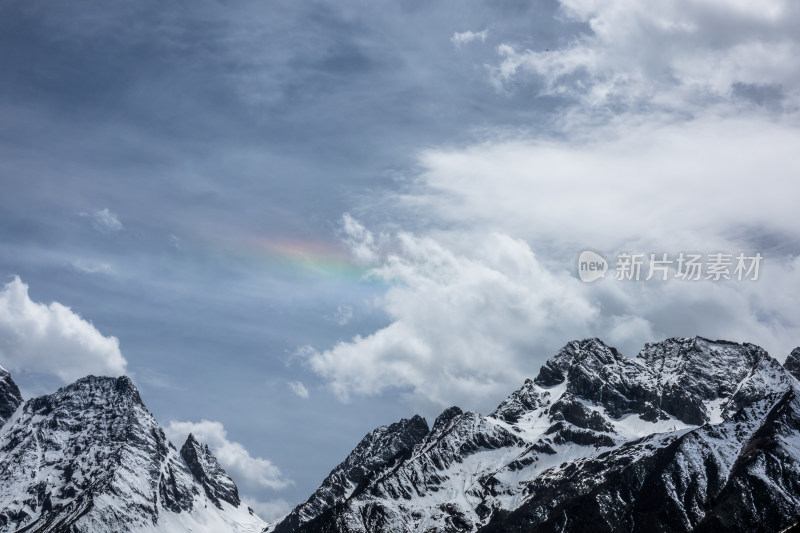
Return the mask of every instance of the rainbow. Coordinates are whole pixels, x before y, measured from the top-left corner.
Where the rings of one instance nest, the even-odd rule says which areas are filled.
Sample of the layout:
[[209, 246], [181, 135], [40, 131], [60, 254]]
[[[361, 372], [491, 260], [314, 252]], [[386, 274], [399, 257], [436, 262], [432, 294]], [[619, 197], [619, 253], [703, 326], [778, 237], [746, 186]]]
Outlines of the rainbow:
[[276, 273], [292, 277], [331, 278], [359, 280], [364, 280], [369, 268], [357, 264], [343, 248], [327, 242], [292, 239], [274, 239], [259, 237], [247, 237], [238, 240], [234, 245], [238, 252], [251, 256], [255, 256], [255, 259], [267, 263], [270, 269]]

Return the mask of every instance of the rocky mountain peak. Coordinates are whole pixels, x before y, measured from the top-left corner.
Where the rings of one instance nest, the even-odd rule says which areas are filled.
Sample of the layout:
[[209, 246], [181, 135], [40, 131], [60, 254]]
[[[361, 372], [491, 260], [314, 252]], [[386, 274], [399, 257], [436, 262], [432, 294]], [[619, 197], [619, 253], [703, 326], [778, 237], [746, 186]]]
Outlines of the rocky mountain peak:
[[317, 490], [307, 500], [296, 507], [290, 514], [273, 526], [274, 533], [294, 531], [303, 523], [311, 521], [357, 494], [384, 471], [407, 458], [416, 445], [422, 441], [429, 432], [427, 422], [419, 414], [407, 419], [403, 419], [388, 426], [381, 426], [366, 435], [344, 461], [335, 467], [325, 479]]
[[241, 502], [236, 485], [219, 464], [207, 445], [203, 445], [190, 433], [180, 450], [180, 454], [194, 477], [203, 487], [207, 496], [218, 508], [222, 508], [221, 501], [225, 501], [234, 506], [239, 506]]
[[459, 407], [455, 406], [451, 406], [443, 411], [440, 415], [438, 415], [434, 422], [432, 429], [433, 433], [439, 431], [446, 426], [450, 421], [464, 413]]
[[660, 388], [666, 391], [679, 389], [690, 395], [703, 401], [727, 397], [732, 394], [740, 382], [752, 372], [761, 362], [771, 358], [763, 349], [751, 344], [743, 344], [726, 341], [714, 341], [701, 337], [673, 338], [657, 343], [647, 344], [638, 357], [656, 376]]
[[0, 365], [0, 427], [2, 427], [5, 423], [13, 414], [22, 402], [22, 397], [18, 387], [11, 377], [10, 373]]
[[565, 381], [570, 373], [582, 370], [596, 370], [607, 365], [615, 365], [622, 357], [616, 349], [607, 345], [599, 339], [594, 338], [573, 341], [564, 346], [556, 355], [549, 359], [541, 369], [534, 382], [538, 385], [545, 387], [552, 387]]
[[784, 363], [784, 368], [790, 372], [796, 379], [800, 380], [800, 347], [797, 347], [791, 352]]
[[491, 415], [504, 420], [507, 422], [512, 423], [517, 422], [522, 414], [535, 410], [543, 405], [543, 400], [540, 388], [531, 379], [526, 379], [522, 387], [513, 393], [500, 404]]
[[53, 394], [40, 397], [33, 400], [35, 408], [45, 406], [53, 401], [59, 401], [72, 398], [83, 403], [110, 404], [120, 406], [144, 406], [137, 388], [127, 376], [115, 377], [100, 377], [91, 375], [80, 379], [69, 385], [63, 387]]
[[[411, 450], [370, 476], [325, 511], [306, 520], [296, 509], [293, 522], [284, 520], [281, 533], [379, 533], [419, 531], [430, 533], [489, 533], [513, 531], [777, 531], [798, 520], [800, 505], [800, 386], [781, 365], [756, 346], [695, 337], [670, 339], [647, 345], [637, 357], [626, 357], [596, 338], [570, 342], [544, 365], [535, 380], [527, 380], [488, 416], [451, 407], [438, 416], [430, 432]], [[354, 470], [362, 452], [352, 453], [345, 463]], [[787, 369], [800, 362], [799, 349], [787, 361]]]
[[[738, 389], [743, 380], [758, 368], [772, 367], [777, 364], [765, 351], [757, 346], [726, 341], [714, 341], [702, 337], [674, 338], [648, 345], [634, 358], [624, 357], [616, 350], [596, 338], [570, 342], [545, 364], [534, 381], [534, 385], [547, 389], [566, 383], [566, 395], [563, 402], [569, 402], [574, 412], [578, 403], [587, 401], [603, 406], [614, 419], [635, 412], [650, 421], [675, 417], [687, 424], [700, 425], [715, 416], [709, 409], [719, 409]], [[537, 399], [534, 388], [524, 386], [505, 401], [517, 408], [504, 407], [495, 413], [511, 422], [523, 412], [535, 408]]]
[[722, 340], [712, 340], [698, 336], [688, 338], [671, 338], [664, 341], [653, 343], [647, 343], [638, 356], [652, 368], [659, 372], [683, 371], [687, 369], [687, 365], [692, 365], [700, 371], [706, 370], [717, 374], [719, 369], [733, 366], [737, 368], [751, 368], [768, 355], [762, 348], [748, 343], [739, 343]]
[[188, 443], [186, 455], [195, 459], [192, 470], [187, 462], [167, 440], [163, 430], [142, 402], [138, 391], [130, 379], [88, 376], [51, 394], [26, 401], [0, 433], [0, 449], [3, 455], [0, 467], [0, 530], [21, 530], [45, 533], [105, 531], [130, 532], [147, 530], [154, 533], [230, 531], [254, 531], [264, 526], [263, 522], [239, 504], [235, 487], [206, 448], [195, 441]]

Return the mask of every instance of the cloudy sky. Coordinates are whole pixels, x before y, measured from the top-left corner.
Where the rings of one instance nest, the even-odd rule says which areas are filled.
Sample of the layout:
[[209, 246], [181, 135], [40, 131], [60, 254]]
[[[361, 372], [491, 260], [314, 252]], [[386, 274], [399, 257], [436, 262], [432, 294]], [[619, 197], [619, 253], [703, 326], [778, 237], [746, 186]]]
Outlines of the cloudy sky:
[[[760, 344], [781, 361], [800, 341], [800, 156], [800, 6], [788, 0], [672, 0], [450, 1], [170, 2], [9, 2], [0, 5], [0, 362], [12, 372], [27, 397], [47, 393], [85, 374], [132, 375], [150, 409], [177, 442], [190, 431], [211, 445], [252, 505], [268, 519], [305, 498], [368, 430], [418, 412], [430, 419], [449, 404], [488, 412], [568, 340], [597, 335], [632, 357], [647, 341], [694, 334]], [[758, 279], [682, 281], [672, 269], [666, 279], [616, 281], [613, 261], [621, 253], [762, 254]], [[612, 262], [606, 277], [588, 285], [577, 278], [577, 255], [589, 248]]]

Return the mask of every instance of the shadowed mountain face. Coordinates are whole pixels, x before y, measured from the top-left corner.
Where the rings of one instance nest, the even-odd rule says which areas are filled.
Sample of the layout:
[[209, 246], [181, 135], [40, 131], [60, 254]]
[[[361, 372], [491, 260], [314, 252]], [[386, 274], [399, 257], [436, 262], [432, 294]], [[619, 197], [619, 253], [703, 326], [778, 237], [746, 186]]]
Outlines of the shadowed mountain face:
[[10, 373], [0, 366], [0, 427], [2, 427], [5, 423], [13, 414], [22, 402], [22, 398], [18, 387], [15, 382], [11, 379]]
[[[634, 358], [627, 358], [597, 339], [570, 342], [543, 366], [538, 376], [513, 393], [488, 417], [453, 407], [440, 414], [430, 431], [400, 432], [405, 447], [389, 461], [375, 461], [372, 432], [326, 480], [321, 488], [306, 502], [267, 529], [278, 532], [423, 532], [643, 531], [777, 531], [796, 522], [800, 514], [800, 384], [792, 375], [800, 366], [800, 350], [794, 350], [784, 367], [757, 346], [695, 337], [649, 344]], [[354, 470], [367, 473], [354, 483], [340, 472]], [[386, 437], [387, 427], [375, 431]]]
[[265, 524], [239, 504], [236, 487], [207, 449], [190, 437], [184, 447], [185, 453], [179, 454], [144, 405], [135, 386], [127, 377], [111, 378], [89, 376], [50, 395], [32, 399], [19, 406], [0, 432], [0, 531], [46, 532], [147, 531], [180, 532], [259, 531]]
[[276, 526], [275, 533], [293, 531], [301, 525], [315, 518], [339, 502], [343, 501], [368, 486], [376, 474], [390, 468], [408, 458], [411, 451], [428, 433], [428, 426], [423, 418], [416, 416], [390, 425], [377, 428], [362, 439], [351, 454], [326, 477], [319, 489], [307, 500], [296, 508]]
[[796, 379], [800, 379], [800, 347], [793, 350], [789, 355], [784, 363], [784, 368], [790, 372]]
[[237, 508], [241, 502], [238, 493], [238, 489], [232, 479], [227, 475], [209, 449], [207, 445], [201, 445], [191, 433], [181, 449], [180, 454], [194, 477], [203, 487], [207, 496], [218, 508], [222, 509], [222, 501], [226, 502]]

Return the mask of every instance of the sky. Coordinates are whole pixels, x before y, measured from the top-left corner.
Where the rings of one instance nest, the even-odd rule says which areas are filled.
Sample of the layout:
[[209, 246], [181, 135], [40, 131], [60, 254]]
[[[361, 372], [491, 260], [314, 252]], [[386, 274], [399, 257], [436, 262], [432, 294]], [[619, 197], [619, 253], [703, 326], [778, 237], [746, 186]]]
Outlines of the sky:
[[[189, 431], [210, 445], [251, 505], [268, 521], [302, 501], [370, 429], [419, 413], [430, 421], [449, 404], [488, 413], [568, 341], [596, 335], [632, 357], [648, 342], [695, 335], [759, 344], [780, 361], [800, 342], [800, 181], [800, 62], [800, 6], [787, 0], [665, 0], [656, 4], [624, 0], [369, 2], [365, 0], [238, 2], [7, 2], [0, 4], [0, 361], [29, 397], [46, 394], [86, 374], [132, 376], [148, 406], [178, 447]], [[700, 255], [706, 269], [714, 253], [731, 258], [730, 279], [681, 279], [676, 259], [683, 253]], [[648, 260], [641, 279], [616, 279], [621, 253], [669, 258], [671, 268], [648, 279]], [[608, 261], [607, 275], [589, 284], [580, 280], [578, 255], [588, 249]], [[734, 272], [737, 256], [759, 257], [759, 272], [739, 281]]]

